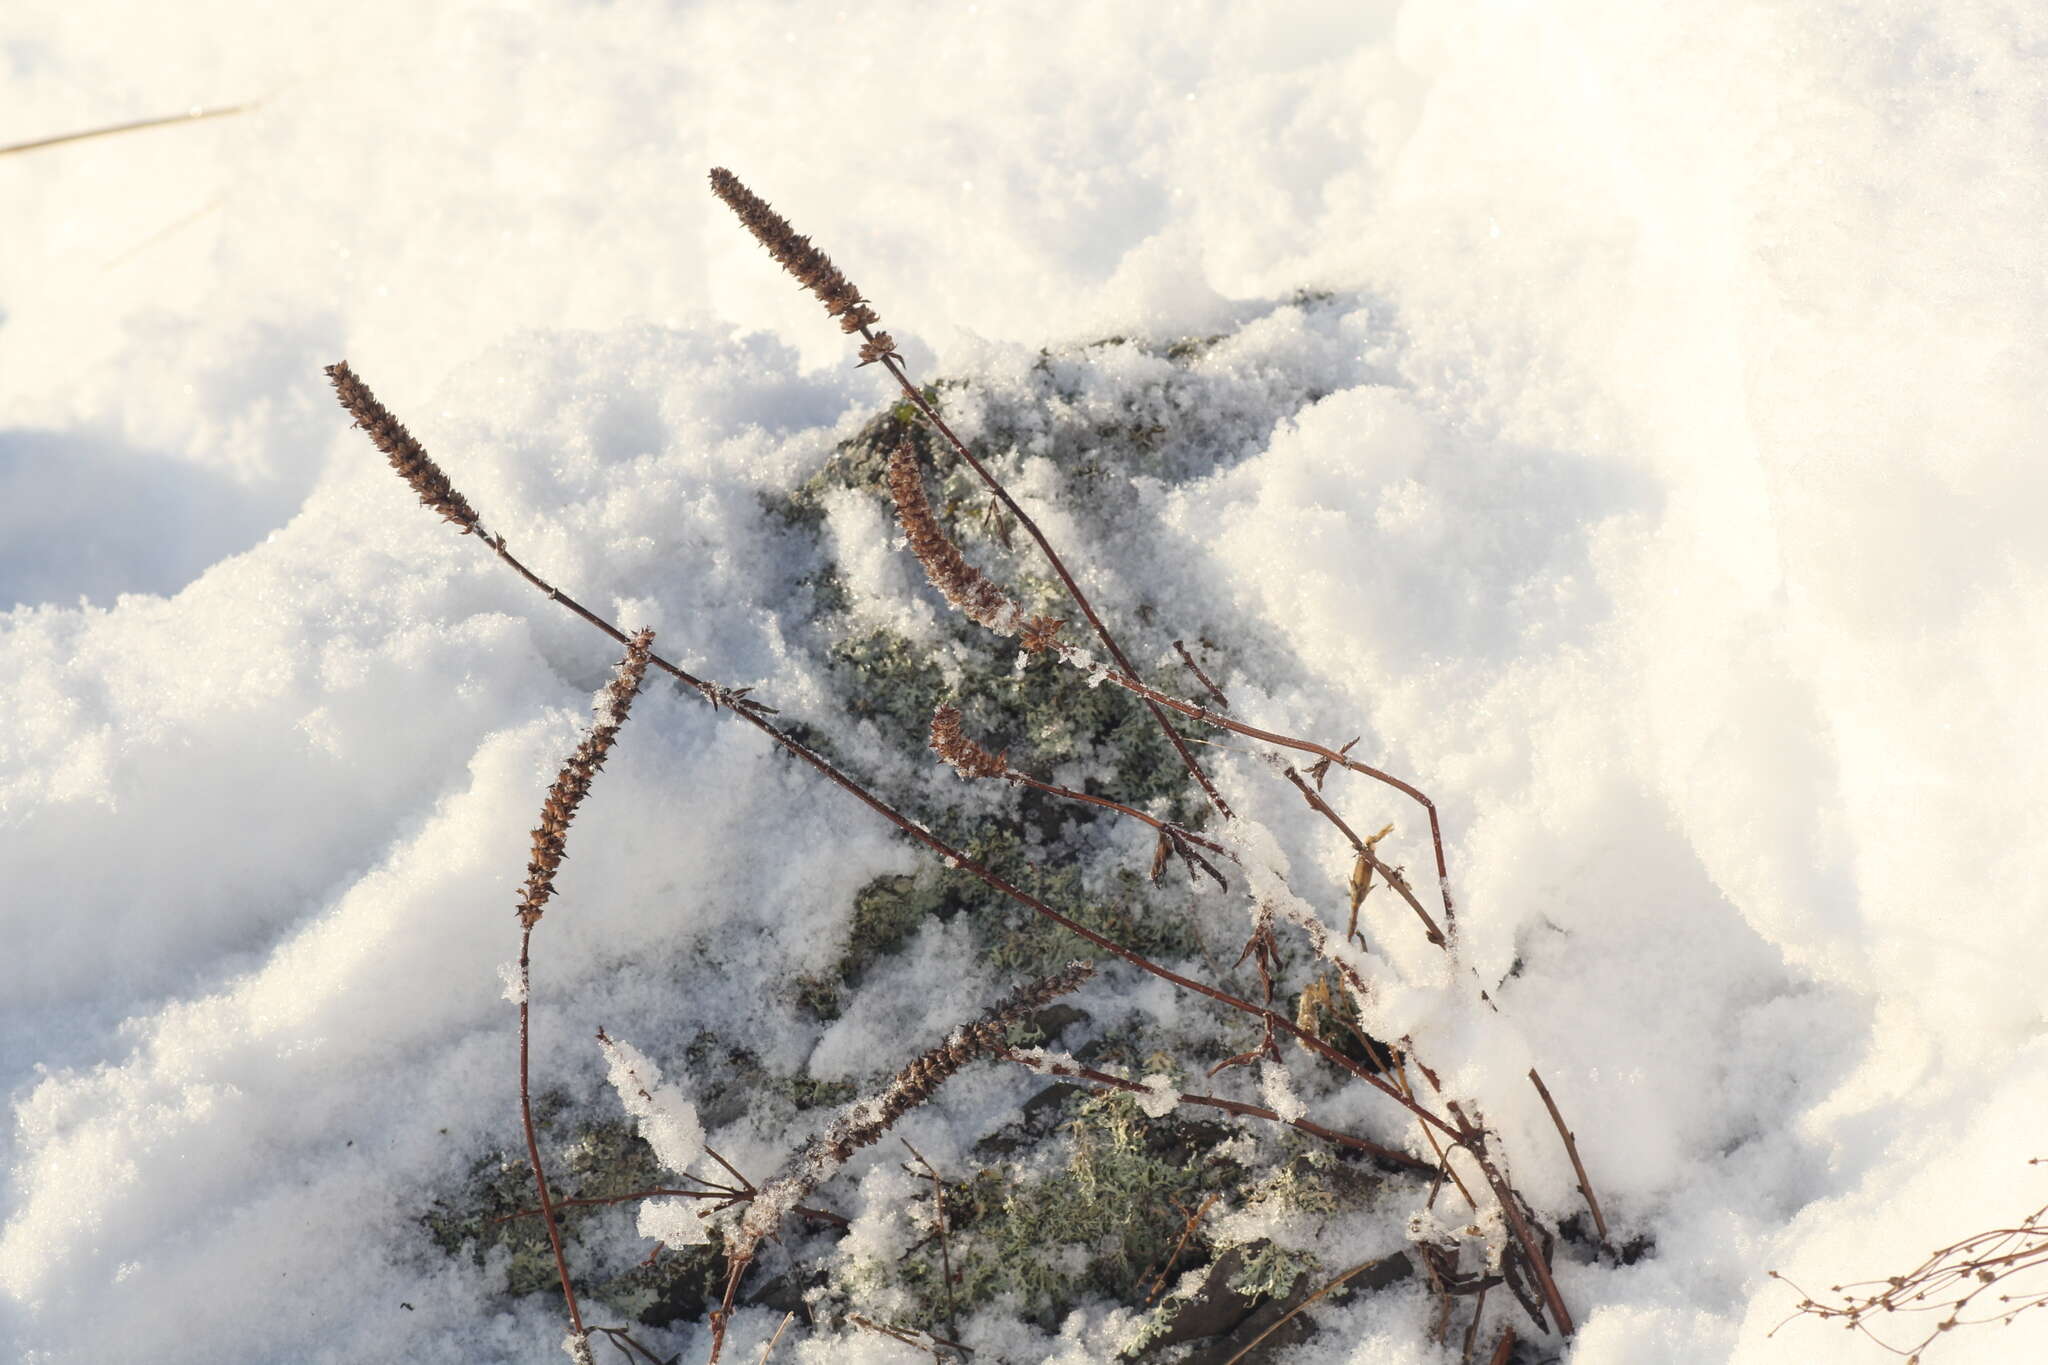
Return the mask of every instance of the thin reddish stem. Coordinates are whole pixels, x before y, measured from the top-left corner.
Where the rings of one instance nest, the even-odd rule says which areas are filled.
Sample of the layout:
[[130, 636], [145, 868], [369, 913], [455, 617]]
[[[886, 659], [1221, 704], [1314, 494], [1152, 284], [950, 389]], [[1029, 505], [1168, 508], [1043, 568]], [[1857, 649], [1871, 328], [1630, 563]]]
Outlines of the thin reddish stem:
[[1563, 1142], [1578, 1180], [1580, 1191], [1586, 1200], [1594, 1222], [1599, 1242], [1603, 1250], [1611, 1250], [1610, 1236], [1598, 1201], [1579, 1153], [1573, 1132], [1568, 1128], [1555, 1101], [1537, 1070], [1533, 1066], [1527, 1074], [1541, 1097]]
[[540, 1210], [549, 1238], [572, 1328], [578, 1340], [584, 1342], [587, 1355], [587, 1332], [583, 1324], [567, 1266], [560, 1230], [554, 1212], [554, 1206], [543, 1170], [531, 1108], [529, 1076], [530, 1046], [530, 943], [533, 925], [523, 926], [519, 962], [520, 997], [519, 1002], [519, 1087], [521, 1115], [525, 1141], [538, 1195]]
[[[1304, 1119], [1286, 1119], [1270, 1108], [1211, 1096], [1183, 1093], [1177, 1097], [1180, 1103], [1218, 1109], [1232, 1114], [1283, 1123], [1328, 1141], [1423, 1174], [1436, 1175], [1439, 1168], [1409, 1155]], [[1034, 1062], [1011, 1052], [1010, 1059], [1039, 1073], [1058, 1077], [1082, 1080], [1127, 1093], [1151, 1094], [1150, 1088], [1140, 1083], [1089, 1067], [1058, 1062]]]

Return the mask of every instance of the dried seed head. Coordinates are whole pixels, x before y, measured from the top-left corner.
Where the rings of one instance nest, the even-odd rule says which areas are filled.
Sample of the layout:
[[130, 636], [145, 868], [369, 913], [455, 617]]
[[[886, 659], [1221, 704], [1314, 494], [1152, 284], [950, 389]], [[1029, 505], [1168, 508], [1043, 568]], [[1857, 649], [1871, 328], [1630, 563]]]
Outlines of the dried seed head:
[[594, 725], [559, 772], [543, 804], [539, 825], [533, 830], [531, 856], [517, 911], [523, 928], [531, 929], [538, 921], [555, 889], [552, 879], [565, 855], [567, 831], [628, 714], [649, 663], [653, 631], [641, 630], [629, 641], [625, 657], [619, 662], [614, 678], [597, 700]]
[[880, 319], [830, 259], [805, 236], [796, 233], [790, 224], [725, 168], [714, 168], [709, 174], [712, 192], [729, 206], [746, 228], [766, 247], [782, 267], [825, 304], [828, 314], [839, 319], [843, 332], [864, 332]]
[[930, 579], [948, 601], [971, 619], [1000, 634], [1017, 635], [1026, 625], [1020, 608], [1002, 590], [969, 563], [939, 525], [927, 499], [915, 453], [907, 440], [898, 446], [889, 463], [887, 483], [909, 545]]
[[888, 332], [878, 332], [870, 339], [863, 342], [859, 351], [861, 367], [897, 354], [893, 339]]
[[386, 456], [394, 470], [413, 488], [423, 504], [459, 526], [465, 534], [480, 530], [479, 517], [406, 427], [387, 410], [344, 361], [325, 367], [341, 404]]
[[955, 1029], [945, 1042], [914, 1059], [878, 1094], [853, 1102], [773, 1179], [762, 1187], [741, 1220], [737, 1245], [728, 1247], [728, 1255], [748, 1255], [797, 1203], [840, 1168], [858, 1150], [877, 1141], [904, 1114], [929, 1098], [943, 1082], [976, 1057], [1004, 1048], [1011, 1029], [1031, 1013], [1083, 984], [1094, 972], [1093, 964], [1074, 960], [1061, 972], [1031, 983], [1010, 994], [979, 1019]]
[[992, 753], [965, 735], [961, 728], [962, 716], [958, 709], [950, 705], [943, 705], [934, 711], [930, 729], [930, 748], [965, 778], [1000, 777], [1008, 770], [1007, 751], [1000, 754]]

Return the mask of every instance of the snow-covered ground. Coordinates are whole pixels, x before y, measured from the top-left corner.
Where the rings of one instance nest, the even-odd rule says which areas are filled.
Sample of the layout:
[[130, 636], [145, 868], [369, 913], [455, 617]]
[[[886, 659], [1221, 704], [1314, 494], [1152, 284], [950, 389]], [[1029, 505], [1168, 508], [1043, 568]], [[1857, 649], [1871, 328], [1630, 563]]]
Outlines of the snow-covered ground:
[[[1777, 1267], [1811, 1288], [1903, 1271], [1933, 1248], [2048, 1203], [2048, 1028], [2044, 1028], [2048, 618], [2048, 11], [2030, 3], [1202, 5], [422, 4], [10, 3], [0, 17], [0, 144], [201, 106], [254, 103], [235, 116], [0, 157], [0, 891], [1, 1341], [32, 1361], [559, 1360], [559, 1303], [497, 1300], [493, 1274], [422, 1244], [418, 1202], [516, 1130], [501, 965], [536, 803], [615, 653], [418, 509], [334, 406], [320, 367], [346, 356], [530, 561], [688, 666], [814, 716], [834, 705], [794, 604], [804, 564], [761, 497], [799, 483], [889, 395], [703, 187], [707, 167], [729, 165], [822, 244], [873, 299], [916, 371], [1016, 391], [1042, 345], [1228, 333], [1195, 372], [1261, 435], [1201, 477], [1136, 484], [1113, 537], [1052, 503], [1109, 611], [1133, 583], [1244, 649], [1223, 685], [1249, 717], [1337, 741], [1428, 786], [1444, 812], [1467, 955], [1516, 1021], [1456, 1051], [1540, 1208], [1570, 1213], [1573, 1180], [1521, 1071], [1541, 1061], [1614, 1217], [1657, 1247], [1631, 1268], [1570, 1268], [1574, 1364], [1887, 1360], [1869, 1340], [1787, 1315]], [[536, 1072], [571, 1090], [602, 1084], [599, 1023], [688, 1076], [631, 1022], [675, 1005], [791, 1045], [759, 985], [832, 960], [815, 919], [915, 856], [875, 818], [672, 689], [643, 700], [579, 824], [561, 897], [537, 938]], [[852, 1075], [987, 1003], [935, 932], [928, 959], [814, 1042], [817, 1075]], [[931, 609], [871, 504], [829, 508], [853, 604], [918, 639]], [[1411, 1295], [1333, 1310], [1293, 1362], [1432, 1362]], [[2048, 1312], [1943, 1339], [1931, 1361], [2048, 1359]], [[1114, 1333], [1083, 1306], [1060, 1341], [1014, 1338], [1003, 1359], [1102, 1360]], [[783, 1345], [808, 1360], [909, 1358], [881, 1337]], [[1148, 361], [1111, 346], [1075, 382], [1127, 393]], [[735, 1122], [725, 1154], [766, 1172], [783, 1152]], [[1418, 1029], [1451, 1029], [1420, 990], [1386, 1005]], [[744, 1315], [734, 1349], [751, 1361], [779, 1314]]]

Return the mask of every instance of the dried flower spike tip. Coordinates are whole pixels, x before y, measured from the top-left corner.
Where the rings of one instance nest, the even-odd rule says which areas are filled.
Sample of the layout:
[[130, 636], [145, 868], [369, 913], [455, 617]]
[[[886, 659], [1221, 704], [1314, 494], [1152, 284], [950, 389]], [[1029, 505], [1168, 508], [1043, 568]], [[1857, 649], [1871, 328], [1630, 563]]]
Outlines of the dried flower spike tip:
[[711, 191], [730, 207], [745, 227], [766, 247], [782, 267], [822, 301], [830, 315], [839, 319], [843, 332], [863, 332], [880, 319], [831, 260], [729, 171], [721, 167], [709, 171]]
[[530, 930], [538, 921], [555, 889], [552, 879], [565, 857], [567, 831], [627, 716], [650, 661], [652, 630], [642, 630], [629, 641], [626, 656], [618, 663], [614, 678], [597, 700], [593, 727], [559, 772], [543, 804], [540, 823], [533, 831], [528, 875], [517, 910], [523, 927]]
[[935, 709], [930, 728], [930, 748], [964, 778], [1002, 777], [1008, 770], [1007, 751], [995, 755], [963, 733], [961, 712], [950, 704]]
[[465, 535], [480, 529], [479, 517], [404, 425], [382, 404], [344, 361], [325, 367], [341, 404], [387, 457], [393, 469], [412, 487], [424, 505], [460, 527]]

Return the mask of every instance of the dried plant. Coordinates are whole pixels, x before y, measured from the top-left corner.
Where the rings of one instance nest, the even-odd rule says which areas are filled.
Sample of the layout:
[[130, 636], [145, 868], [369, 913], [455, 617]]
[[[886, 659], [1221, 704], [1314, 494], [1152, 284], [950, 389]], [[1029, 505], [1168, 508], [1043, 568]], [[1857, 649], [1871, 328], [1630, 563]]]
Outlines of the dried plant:
[[[610, 683], [598, 699], [595, 724], [561, 768], [544, 801], [540, 824], [533, 832], [533, 856], [519, 904], [521, 935], [516, 991], [519, 1025], [519, 1091], [523, 1136], [571, 1327], [570, 1349], [580, 1365], [591, 1362], [589, 1338], [571, 1280], [552, 1197], [542, 1163], [532, 1111], [530, 1081], [531, 938], [554, 888], [551, 878], [565, 855], [566, 834], [576, 811], [623, 725], [648, 664], [652, 632], [644, 629], [632, 637]], [[393, 464], [418, 489], [420, 468], [430, 470], [447, 497], [460, 499], [424, 452], [340, 365], [335, 367], [338, 390], [345, 376], [368, 407], [381, 414], [412, 454], [403, 467], [394, 454]]]
[[[1221, 827], [1207, 832], [1167, 821], [1123, 801], [1041, 780], [967, 734], [958, 708], [942, 705], [930, 719], [931, 749], [965, 779], [998, 780], [1142, 821], [1159, 833], [1154, 876], [1176, 855], [1193, 878], [1245, 891], [1254, 922], [1242, 956], [1258, 969], [1265, 995], [1259, 1002], [1166, 965], [1029, 892], [905, 814], [774, 720], [776, 709], [738, 689], [699, 678], [653, 652], [647, 632], [631, 636], [517, 560], [414, 438], [343, 362], [329, 368], [338, 398], [420, 500], [545, 595], [628, 649], [592, 731], [561, 772], [545, 802], [520, 900], [521, 1088], [529, 1155], [569, 1309], [574, 1339], [589, 1348], [565, 1264], [526, 1099], [527, 943], [552, 894], [568, 828], [649, 666], [668, 673], [722, 714], [748, 726], [955, 869], [1119, 962], [1250, 1021], [1261, 1037], [1256, 1049], [1210, 1067], [1210, 1075], [1251, 1063], [1278, 1072], [1284, 1043], [1366, 1086], [1420, 1127], [1434, 1163], [1317, 1122], [1291, 1094], [1268, 1105], [1172, 1089], [1158, 1076], [1137, 1080], [1040, 1050], [1009, 1050], [1006, 1039], [1019, 1018], [1078, 986], [1094, 968], [1082, 962], [1020, 990], [901, 1069], [879, 1092], [847, 1108], [769, 1179], [756, 1184], [709, 1148], [725, 1175], [711, 1179], [678, 1171], [685, 1185], [578, 1203], [673, 1196], [702, 1201], [702, 1215], [738, 1208], [736, 1217], [718, 1219], [729, 1269], [722, 1303], [713, 1313], [713, 1359], [723, 1343], [739, 1281], [758, 1248], [793, 1213], [844, 1224], [843, 1217], [799, 1203], [969, 1061], [991, 1055], [1092, 1088], [1130, 1094], [1153, 1114], [1184, 1104], [1287, 1126], [1395, 1169], [1429, 1175], [1428, 1204], [1449, 1188], [1503, 1232], [1477, 1269], [1460, 1261], [1461, 1249], [1423, 1240], [1416, 1250], [1443, 1300], [1471, 1296], [1467, 1352], [1477, 1340], [1488, 1289], [1505, 1285], [1538, 1329], [1571, 1336], [1574, 1322], [1549, 1268], [1556, 1241], [1510, 1182], [1495, 1136], [1471, 1105], [1449, 1095], [1408, 1038], [1389, 1045], [1365, 1037], [1360, 1009], [1374, 994], [1356, 914], [1375, 884], [1389, 888], [1413, 911], [1430, 943], [1456, 957], [1455, 914], [1436, 806], [1418, 787], [1351, 756], [1350, 750], [1259, 728], [1228, 714], [1224, 692], [1178, 647], [1211, 704], [1184, 699], [1143, 680], [1045, 535], [907, 377], [901, 357], [872, 307], [829, 258], [726, 170], [712, 171], [712, 188], [783, 267], [860, 341], [858, 364], [884, 366], [926, 421], [1033, 540], [1109, 658], [1101, 663], [1062, 635], [1065, 619], [1032, 614], [962, 553], [932, 507], [912, 445], [899, 444], [888, 464], [887, 486], [910, 549], [942, 596], [972, 621], [1134, 697], [1158, 724]], [[1253, 856], [1228, 803], [1195, 759], [1175, 720], [1228, 732], [1270, 751], [1271, 767], [1352, 847], [1350, 923], [1341, 935]], [[1388, 830], [1361, 839], [1323, 793], [1324, 776], [1339, 768], [1399, 791], [1425, 808], [1437, 871], [1439, 919], [1376, 848]], [[1296, 1018], [1274, 1000], [1282, 933], [1298, 933], [1335, 983]], [[1530, 1072], [1566, 1147], [1604, 1245], [1607, 1231], [1574, 1139], [1540, 1077]], [[1365, 1058], [1323, 1034], [1349, 1034]], [[1281, 754], [1308, 754], [1307, 777]]]
[[[1940, 1248], [1908, 1272], [1883, 1279], [1830, 1286], [1830, 1301], [1813, 1297], [1775, 1269], [1769, 1273], [1802, 1295], [1793, 1312], [1772, 1334], [1797, 1317], [1810, 1316], [1861, 1332], [1879, 1345], [1917, 1365], [1933, 1343], [1956, 1328], [2006, 1323], [2048, 1301], [2048, 1232], [2048, 1205], [2042, 1206], [2013, 1226], [1987, 1230]], [[1907, 1315], [1931, 1315], [1937, 1319], [1909, 1345], [1898, 1345], [1873, 1330], [1873, 1323], [1904, 1324]], [[2034, 1271], [2034, 1287], [2015, 1293], [2012, 1278]], [[2028, 1165], [2044, 1165], [2044, 1158], [2033, 1158]]]
[[[846, 332], [863, 332], [880, 320], [853, 285], [808, 237], [798, 234], [784, 218], [724, 168], [714, 168], [709, 176], [712, 189], [788, 273], [818, 298]], [[863, 348], [863, 363], [870, 363], [892, 349], [874, 351], [873, 355]], [[867, 338], [869, 348], [887, 342], [887, 333]]]
[[543, 804], [540, 822], [532, 832], [532, 852], [519, 904], [521, 925], [530, 928], [539, 921], [555, 889], [553, 879], [565, 855], [567, 831], [595, 776], [602, 767], [621, 726], [625, 722], [648, 665], [653, 631], [644, 629], [632, 636], [615, 676], [599, 698], [596, 723], [560, 771]]
[[339, 402], [387, 459], [396, 473], [414, 490], [422, 503], [467, 534], [481, 530], [476, 512], [405, 426], [382, 405], [343, 360], [326, 368]]

